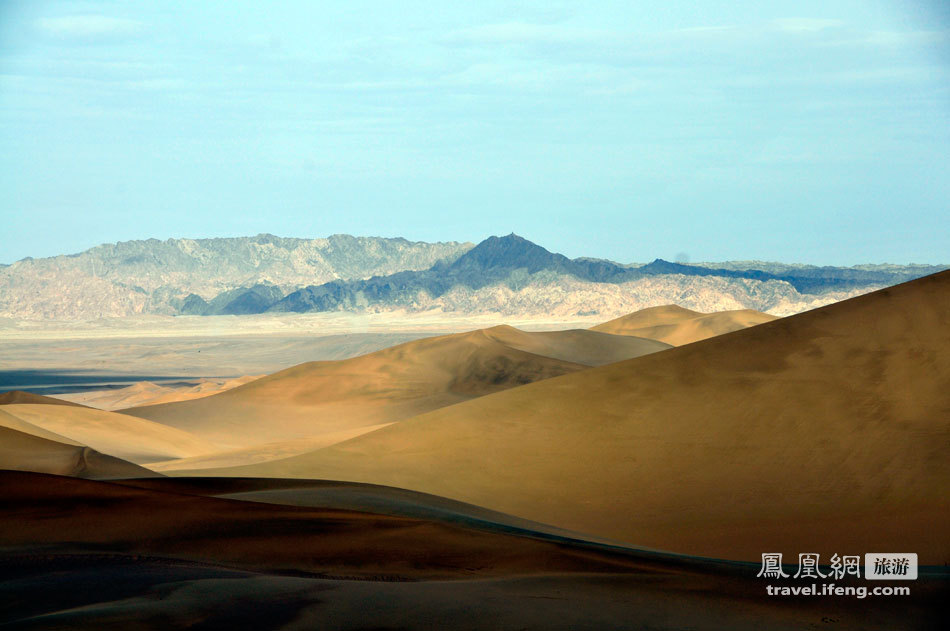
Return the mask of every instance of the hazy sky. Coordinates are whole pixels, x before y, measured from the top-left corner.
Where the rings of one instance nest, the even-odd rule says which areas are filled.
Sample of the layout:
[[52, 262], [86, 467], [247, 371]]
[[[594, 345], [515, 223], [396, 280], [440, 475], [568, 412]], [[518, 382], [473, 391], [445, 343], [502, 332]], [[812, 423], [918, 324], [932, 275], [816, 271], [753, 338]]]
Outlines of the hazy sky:
[[950, 3], [941, 1], [631, 2], [378, 2], [5, 2], [0, 7], [0, 262], [79, 251], [99, 243], [140, 238], [235, 236], [263, 233], [310, 237], [344, 233], [428, 240], [475, 240], [512, 231], [569, 256], [599, 256], [630, 263], [687, 254], [692, 260], [761, 259], [836, 264], [867, 262], [950, 262]]

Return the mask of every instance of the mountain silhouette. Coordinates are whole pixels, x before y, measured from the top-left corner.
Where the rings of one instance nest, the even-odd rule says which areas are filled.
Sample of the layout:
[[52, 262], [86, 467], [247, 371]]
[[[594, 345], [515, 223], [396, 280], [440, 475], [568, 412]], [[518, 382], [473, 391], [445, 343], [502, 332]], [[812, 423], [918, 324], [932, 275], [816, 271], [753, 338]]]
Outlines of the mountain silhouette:
[[458, 287], [476, 290], [486, 287], [504, 285], [518, 290], [529, 282], [545, 282], [544, 273], [550, 279], [567, 276], [581, 281], [597, 283], [620, 283], [658, 275], [717, 277], [763, 281], [774, 280], [787, 282], [803, 293], [818, 293], [830, 289], [851, 289], [863, 286], [893, 284], [907, 279], [889, 272], [849, 268], [811, 267], [792, 268], [782, 273], [773, 273], [756, 269], [727, 269], [670, 262], [659, 258], [643, 266], [624, 266], [610, 261], [586, 258], [570, 259], [513, 233], [506, 236], [491, 236], [452, 260], [440, 260], [426, 270], [400, 272], [358, 280], [337, 280], [301, 288], [281, 298], [275, 288], [261, 285], [241, 290], [233, 290], [216, 298], [205, 306], [190, 297], [184, 302], [189, 313], [259, 313], [264, 311], [293, 312], [359, 310], [374, 306], [410, 305], [421, 293], [435, 299]]

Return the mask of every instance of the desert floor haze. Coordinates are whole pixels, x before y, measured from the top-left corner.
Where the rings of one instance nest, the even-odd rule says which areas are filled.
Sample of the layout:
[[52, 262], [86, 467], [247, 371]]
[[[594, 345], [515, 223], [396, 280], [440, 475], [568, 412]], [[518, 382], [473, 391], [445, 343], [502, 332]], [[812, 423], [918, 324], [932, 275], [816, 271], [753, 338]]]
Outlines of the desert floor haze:
[[[672, 304], [644, 309], [613, 319], [523, 317], [512, 326], [487, 315], [426, 313], [258, 315], [179, 318], [168, 328], [153, 319], [23, 324], [5, 329], [5, 380], [38, 386], [0, 393], [0, 525], [2, 617], [14, 629], [223, 626], [293, 629], [339, 620], [338, 628], [759, 628], [792, 629], [828, 624], [857, 629], [930, 628], [946, 606], [950, 468], [942, 452], [950, 437], [950, 403], [944, 389], [950, 374], [950, 272], [943, 272], [784, 318], [748, 309], [704, 313]], [[908, 598], [768, 599], [757, 573], [762, 552], [822, 554], [905, 549], [918, 553], [922, 573]]]

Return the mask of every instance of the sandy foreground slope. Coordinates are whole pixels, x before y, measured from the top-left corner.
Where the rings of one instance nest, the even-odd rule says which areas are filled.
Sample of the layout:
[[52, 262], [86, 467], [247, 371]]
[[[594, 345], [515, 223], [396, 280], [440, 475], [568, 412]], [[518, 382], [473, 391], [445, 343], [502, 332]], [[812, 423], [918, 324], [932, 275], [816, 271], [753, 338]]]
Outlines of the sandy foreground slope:
[[676, 346], [680, 346], [767, 322], [775, 320], [776, 316], [749, 309], [706, 313], [697, 312], [674, 305], [666, 305], [641, 310], [595, 326], [591, 330], [620, 335], [632, 335], [657, 340]]
[[[330, 505], [296, 506], [224, 499], [213, 494], [223, 491], [277, 492], [287, 481], [222, 481], [177, 480], [106, 483], [27, 473], [0, 472], [0, 624], [9, 629], [167, 628], [342, 629], [730, 629], [930, 629], [941, 619], [941, 581], [927, 576], [915, 583], [911, 596], [898, 599], [813, 598], [787, 599], [764, 596], [765, 583], [754, 577], [756, 565], [728, 564], [614, 548], [470, 518], [463, 508], [452, 517], [453, 504], [417, 496], [416, 516], [394, 515], [388, 510], [355, 512]], [[404, 492], [378, 488], [373, 492], [392, 506], [408, 502]]]
[[548, 333], [530, 333], [504, 326], [458, 334], [417, 340], [344, 361], [305, 363], [213, 396], [190, 401], [122, 410], [127, 414], [159, 422], [234, 449], [252, 447], [262, 443], [313, 437], [389, 423], [487, 394], [625, 358], [634, 357], [666, 349], [668, 345], [655, 341], [583, 330]]
[[754, 560], [766, 551], [854, 554], [877, 550], [917, 551], [925, 564], [949, 563], [950, 466], [945, 453], [950, 435], [950, 273], [941, 273], [829, 306], [660, 353], [542, 381], [437, 410], [321, 450], [276, 462], [203, 472], [208, 475], [240, 475], [339, 479], [383, 484], [435, 494], [568, 529], [648, 547], [719, 558]]

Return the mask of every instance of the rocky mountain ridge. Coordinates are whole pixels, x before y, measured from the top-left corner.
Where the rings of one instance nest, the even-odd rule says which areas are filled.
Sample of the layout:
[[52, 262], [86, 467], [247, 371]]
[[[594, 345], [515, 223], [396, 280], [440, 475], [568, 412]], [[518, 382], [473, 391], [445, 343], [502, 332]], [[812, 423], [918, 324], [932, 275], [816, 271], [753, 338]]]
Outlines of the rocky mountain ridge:
[[192, 294], [205, 301], [213, 301], [223, 293], [260, 284], [276, 286], [282, 295], [303, 286], [339, 279], [359, 279], [401, 271], [427, 269], [442, 259], [453, 260], [473, 246], [469, 243], [435, 243], [413, 242], [400, 238], [356, 237], [338, 234], [322, 239], [284, 238], [262, 233], [254, 237], [131, 241], [101, 245], [77, 254], [19, 261], [0, 269], [0, 316], [36, 319], [91, 319], [148, 313], [173, 315], [182, 313], [185, 301]]
[[[521, 313], [546, 313], [562, 315], [618, 315], [630, 310], [670, 303], [705, 310], [749, 308], [785, 315], [913, 278], [922, 270], [865, 271], [848, 268], [788, 268], [780, 275], [756, 269], [733, 269], [692, 266], [658, 259], [641, 266], [623, 265], [604, 260], [585, 258], [571, 260], [513, 234], [503, 237], [489, 237], [450, 264], [439, 263], [428, 270], [404, 272], [357, 281], [334, 281], [297, 290], [270, 306], [266, 311], [299, 312], [403, 308], [411, 310], [492, 311], [515, 315]], [[577, 295], [584, 295], [586, 307], [578, 303]]]
[[23, 260], [0, 270], [0, 315], [17, 318], [89, 319], [145, 313], [173, 315], [236, 315], [274, 312], [432, 310], [513, 315], [600, 315], [611, 318], [639, 308], [672, 303], [702, 311], [748, 308], [783, 316], [945, 269], [940, 266], [867, 265], [844, 268], [758, 262], [732, 262], [689, 265], [657, 259], [641, 266], [591, 258], [570, 259], [513, 234], [489, 238], [476, 245], [455, 242], [431, 244], [404, 240], [335, 235], [325, 239], [298, 239], [261, 235], [246, 238], [125, 242], [97, 247], [76, 255]]

